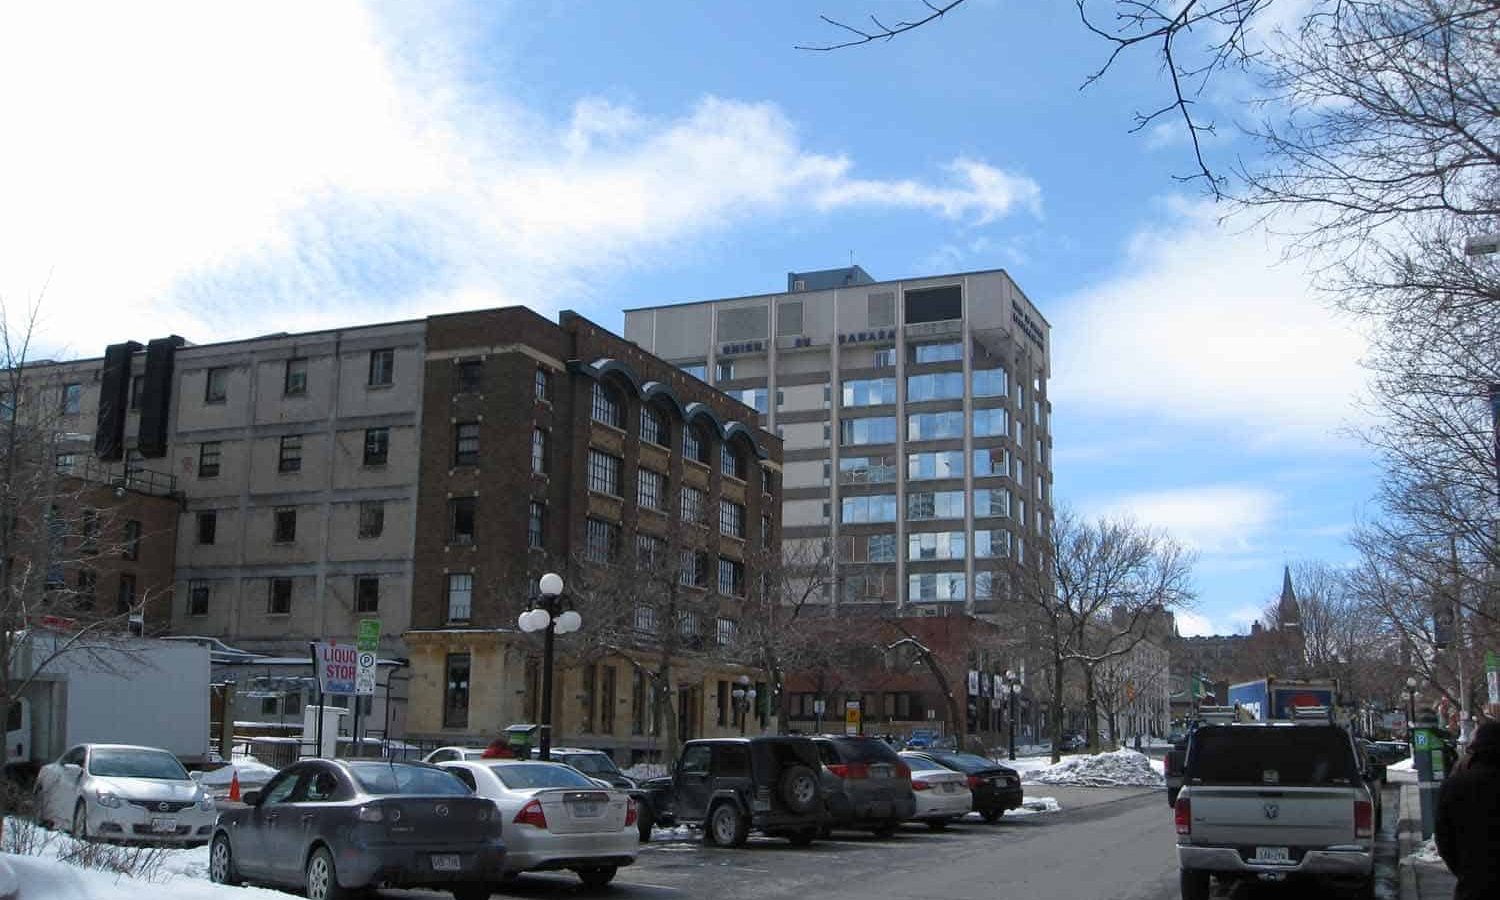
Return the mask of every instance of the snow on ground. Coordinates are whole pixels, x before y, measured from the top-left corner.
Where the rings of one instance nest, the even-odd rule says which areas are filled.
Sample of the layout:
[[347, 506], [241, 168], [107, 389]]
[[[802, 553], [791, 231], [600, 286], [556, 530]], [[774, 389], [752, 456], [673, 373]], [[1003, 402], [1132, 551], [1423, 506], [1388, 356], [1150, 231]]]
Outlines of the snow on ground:
[[218, 769], [203, 773], [197, 780], [216, 797], [223, 797], [227, 795], [234, 776], [238, 772], [241, 791], [257, 789], [263, 786], [279, 771], [275, 768], [264, 764], [252, 758], [244, 758], [236, 757], [233, 762]]
[[1032, 771], [1023, 775], [1023, 781], [1044, 784], [1100, 787], [1111, 786], [1135, 786], [1152, 787], [1165, 785], [1163, 775], [1145, 755], [1129, 749], [1122, 749], [1113, 752], [1069, 757], [1056, 765]]
[[1387, 772], [1407, 772], [1414, 771], [1414, 757], [1407, 757], [1407, 758], [1387, 766]]
[[669, 767], [663, 764], [645, 763], [640, 763], [621, 770], [624, 775], [638, 782], [659, 777], [663, 777], [670, 774]]
[[1056, 799], [1052, 797], [1026, 798], [1020, 808], [1008, 810], [1003, 814], [1007, 817], [1020, 817], [1061, 811], [1062, 807]]
[[1442, 859], [1438, 853], [1434, 837], [1430, 838], [1418, 846], [1414, 852], [1406, 857], [1409, 861], [1427, 863], [1442, 863]]
[[1014, 760], [1010, 760], [1003, 757], [997, 757], [997, 762], [1014, 770], [1022, 775], [1023, 781], [1031, 773], [1048, 768], [1051, 764], [1050, 755], [1043, 755], [1026, 756], [1020, 757]]
[[127, 877], [108, 872], [82, 869], [51, 858], [0, 854], [15, 871], [20, 889], [17, 900], [159, 900], [165, 894], [176, 900], [285, 900], [286, 894], [278, 891], [220, 885], [198, 878], [179, 877], [152, 881]]

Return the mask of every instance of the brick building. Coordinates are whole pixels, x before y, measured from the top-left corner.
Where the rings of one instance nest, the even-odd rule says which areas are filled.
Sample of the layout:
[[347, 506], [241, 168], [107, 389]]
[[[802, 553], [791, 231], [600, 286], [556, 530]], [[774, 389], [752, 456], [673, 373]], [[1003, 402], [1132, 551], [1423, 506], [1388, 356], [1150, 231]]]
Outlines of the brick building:
[[[432, 317], [427, 328], [410, 631], [405, 636], [412, 664], [410, 734], [457, 742], [479, 740], [514, 722], [537, 720], [540, 638], [520, 633], [515, 623], [544, 571], [562, 573], [573, 594], [592, 584], [593, 603], [578, 634], [559, 640], [560, 665], [552, 715], [557, 742], [644, 753], [659, 746], [652, 706], [662, 694], [651, 686], [643, 662], [660, 628], [682, 638], [685, 649], [732, 644], [741, 610], [767, 564], [757, 548], [778, 547], [780, 441], [754, 426], [755, 411], [574, 313], [563, 313], [558, 324], [517, 307]], [[605, 591], [609, 571], [629, 573], [641, 558], [660, 556], [679, 550], [685, 599], [677, 622], [658, 622], [641, 609], [609, 611], [610, 597], [625, 605], [627, 591]], [[737, 718], [725, 708], [730, 680], [751, 671], [726, 663], [696, 668], [673, 686], [683, 737], [729, 731]]]

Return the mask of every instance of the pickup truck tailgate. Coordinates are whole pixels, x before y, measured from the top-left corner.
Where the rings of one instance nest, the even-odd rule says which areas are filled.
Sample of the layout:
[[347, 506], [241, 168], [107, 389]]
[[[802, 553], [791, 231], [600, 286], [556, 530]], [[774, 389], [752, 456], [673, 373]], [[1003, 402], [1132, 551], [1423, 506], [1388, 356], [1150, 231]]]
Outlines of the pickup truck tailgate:
[[1357, 789], [1352, 787], [1282, 787], [1278, 788], [1195, 786], [1190, 788], [1192, 843], [1200, 845], [1322, 847], [1352, 842], [1355, 838], [1355, 820], [1354, 811]]

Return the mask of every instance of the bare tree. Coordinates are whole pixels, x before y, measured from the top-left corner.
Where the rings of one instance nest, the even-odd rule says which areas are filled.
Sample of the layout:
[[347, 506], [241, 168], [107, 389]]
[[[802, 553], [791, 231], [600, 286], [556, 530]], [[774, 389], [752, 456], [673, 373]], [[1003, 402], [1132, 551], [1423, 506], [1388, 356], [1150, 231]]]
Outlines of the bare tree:
[[1036, 558], [1029, 567], [1018, 560], [1012, 571], [1016, 599], [1042, 622], [1044, 639], [1052, 658], [1052, 736], [1054, 760], [1060, 759], [1064, 681], [1068, 666], [1075, 665], [1081, 670], [1088, 746], [1097, 750], [1099, 713], [1098, 678], [1101, 668], [1130, 653], [1148, 634], [1148, 625], [1161, 613], [1189, 605], [1195, 597], [1189, 581], [1195, 555], [1170, 538], [1128, 520], [1085, 521], [1069, 509], [1058, 509], [1044, 544], [1035, 550]]
[[[43, 369], [29, 359], [39, 308], [33, 305], [21, 325], [14, 328], [0, 303], [0, 725], [9, 721], [12, 708], [36, 681], [64, 663], [115, 672], [140, 661], [127, 639], [130, 620], [140, 616], [149, 598], [144, 592], [123, 604], [96, 595], [98, 571], [111, 568], [142, 535], [126, 536], [108, 478], [92, 478], [103, 470], [88, 467], [86, 452], [73, 437], [58, 430], [63, 386], [48, 381]], [[9, 811], [11, 799], [0, 791], [0, 816]]]

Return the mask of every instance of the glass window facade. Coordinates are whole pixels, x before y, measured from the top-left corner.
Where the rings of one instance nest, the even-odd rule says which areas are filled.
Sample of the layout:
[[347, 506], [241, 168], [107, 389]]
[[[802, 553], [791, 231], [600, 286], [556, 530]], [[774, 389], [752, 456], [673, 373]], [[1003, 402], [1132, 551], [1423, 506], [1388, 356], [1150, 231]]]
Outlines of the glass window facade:
[[951, 399], [960, 399], [963, 395], [963, 374], [959, 372], [942, 372], [907, 376], [907, 402], [914, 402]]
[[974, 535], [974, 554], [976, 558], [1009, 558], [1011, 551], [1011, 544], [1012, 536], [1010, 531], [1006, 529], [977, 530]]
[[965, 509], [965, 493], [961, 491], [943, 491], [931, 492], [916, 491], [907, 493], [907, 519], [911, 521], [937, 519], [963, 518]]
[[963, 572], [936, 572], [928, 573], [912, 574], [908, 576], [908, 600], [912, 602], [924, 601], [939, 602], [962, 601], [966, 599], [966, 580]]
[[841, 420], [841, 445], [845, 446], [890, 443], [894, 443], [897, 437], [896, 430], [896, 421], [894, 417], [865, 417], [867, 418], [845, 419]]
[[896, 390], [896, 379], [892, 377], [844, 381], [842, 387], [842, 406], [851, 407], [893, 404], [897, 401]]
[[846, 523], [896, 522], [896, 498], [894, 494], [876, 494], [863, 496], [841, 498], [841, 522]]
[[960, 451], [940, 451], [942, 452], [909, 454], [907, 476], [909, 480], [960, 478], [964, 476], [964, 454]]
[[841, 484], [894, 483], [897, 478], [896, 458], [892, 456], [879, 456], [875, 457], [841, 457], [839, 463]]
[[998, 447], [976, 449], [973, 453], [973, 473], [974, 477], [999, 476], [1007, 476], [1010, 471], [1010, 451], [1006, 448]]
[[964, 418], [961, 410], [940, 412], [912, 414], [908, 416], [908, 440], [929, 440], [955, 438], [962, 438], [964, 433]]
[[1010, 513], [1010, 492], [1005, 489], [977, 489], [973, 492], [974, 504], [974, 514], [975, 518], [986, 517], [1008, 517]]
[[957, 361], [962, 360], [962, 342], [949, 342], [931, 343], [915, 345], [910, 348], [910, 358], [913, 363], [927, 363]]
[[963, 560], [966, 554], [966, 540], [964, 532], [925, 532], [909, 534], [907, 538], [908, 545], [907, 560]]
[[1007, 371], [1003, 368], [977, 369], [971, 372], [972, 395], [976, 397], [1008, 396], [1009, 392]]
[[1009, 422], [1009, 410], [1003, 406], [993, 408], [977, 409], [973, 410], [973, 436], [978, 437], [1002, 437], [1007, 434]]

